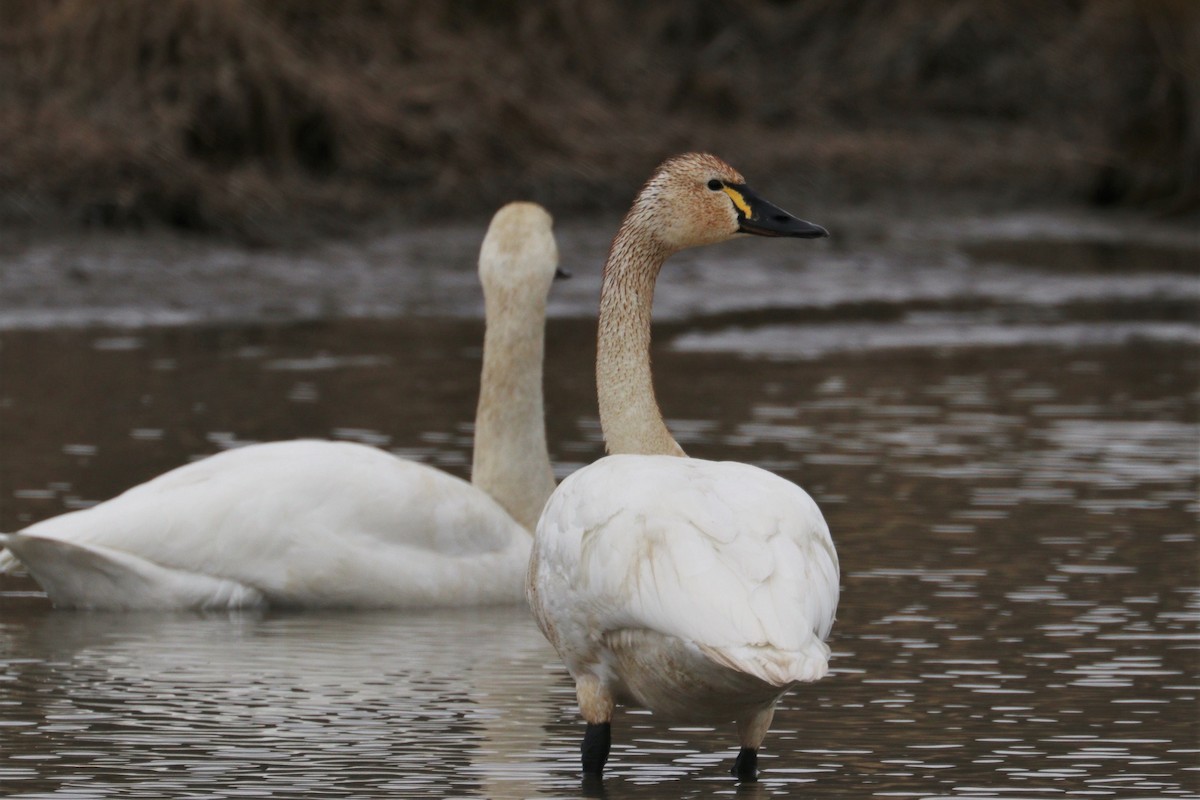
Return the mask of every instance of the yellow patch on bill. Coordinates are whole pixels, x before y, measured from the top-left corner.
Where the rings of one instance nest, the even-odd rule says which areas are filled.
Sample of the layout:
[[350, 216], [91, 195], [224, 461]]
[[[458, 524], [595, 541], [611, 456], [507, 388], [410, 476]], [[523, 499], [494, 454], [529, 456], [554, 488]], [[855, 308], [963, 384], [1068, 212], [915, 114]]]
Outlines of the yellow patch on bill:
[[742, 213], [746, 219], [753, 219], [753, 213], [749, 205], [742, 194], [735, 189], [728, 186], [723, 186], [722, 189], [732, 200], [734, 204]]

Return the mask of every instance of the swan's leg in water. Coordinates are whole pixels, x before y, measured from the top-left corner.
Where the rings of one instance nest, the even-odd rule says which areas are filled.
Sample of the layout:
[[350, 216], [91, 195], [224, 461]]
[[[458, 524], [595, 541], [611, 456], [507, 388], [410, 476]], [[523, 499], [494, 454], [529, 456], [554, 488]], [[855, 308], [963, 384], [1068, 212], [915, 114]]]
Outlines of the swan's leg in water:
[[576, 688], [581, 713], [587, 723], [586, 730], [581, 749], [583, 774], [600, 776], [609, 754], [611, 739], [611, 721], [614, 705], [613, 698], [601, 681], [594, 676], [587, 675], [578, 678]]
[[757, 780], [757, 750], [753, 748], [743, 747], [739, 752], [731, 772], [739, 781], [746, 781], [748, 782]]
[[737, 721], [737, 726], [741, 747], [731, 772], [740, 781], [757, 781], [757, 752], [772, 722], [774, 713], [774, 704], [766, 708]]
[[582, 762], [582, 768], [585, 775], [600, 775], [608, 757], [611, 741], [611, 723], [606, 722], [597, 724], [588, 723], [581, 748]]

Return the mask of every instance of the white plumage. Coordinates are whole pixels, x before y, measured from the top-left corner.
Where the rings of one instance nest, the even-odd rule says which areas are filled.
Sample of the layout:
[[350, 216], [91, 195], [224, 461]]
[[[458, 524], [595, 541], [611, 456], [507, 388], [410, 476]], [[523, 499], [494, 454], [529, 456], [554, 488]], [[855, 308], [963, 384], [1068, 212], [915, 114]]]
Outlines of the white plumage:
[[92, 508], [51, 518], [8, 537], [6, 543], [59, 606], [114, 609], [223, 608], [265, 604], [288, 606], [401, 606], [454, 605], [518, 600], [529, 536], [492, 498], [458, 478], [362, 444], [301, 440], [256, 445], [221, 453], [171, 471]]
[[[558, 260], [548, 213], [533, 204], [511, 204], [496, 214], [481, 253], [480, 274], [489, 292], [489, 330], [476, 445], [488, 467], [478, 469], [477, 485], [365, 445], [309, 440], [257, 444], [217, 454], [171, 471], [96, 506], [46, 520], [1, 538], [0, 569], [23, 562], [57, 606], [111, 609], [230, 608], [265, 604], [310, 607], [452, 606], [520, 602], [531, 541], [530, 532], [517, 519], [533, 519], [554, 486], [544, 439], [541, 390], [542, 335], [546, 297]], [[497, 480], [504, 464], [519, 477]]]
[[572, 672], [595, 668], [613, 675], [630, 693], [622, 699], [678, 719], [705, 719], [709, 704], [729, 702], [711, 693], [706, 703], [690, 702], [690, 670], [682, 686], [666, 686], [631, 675], [639, 659], [621, 665], [619, 638], [635, 631], [643, 640], [675, 638], [716, 681], [724, 668], [761, 680], [763, 694], [776, 696], [795, 682], [817, 680], [826, 673], [829, 650], [823, 639], [829, 635], [838, 596], [838, 562], [828, 529], [812, 498], [796, 485], [751, 465], [664, 456], [612, 455], [572, 474], [550, 499], [538, 530], [539, 546], [532, 582], [538, 587], [544, 616], [552, 620], [565, 662]]
[[527, 591], [536, 619], [574, 677], [581, 713], [589, 725], [583, 746], [584, 773], [600, 774], [607, 758], [613, 705], [619, 703], [643, 706], [664, 717], [709, 723], [736, 721], [742, 748], [733, 771], [742, 779], [755, 779], [757, 750], [770, 725], [776, 701], [791, 686], [825, 676], [830, 652], [824, 641], [832, 627], [839, 594], [838, 560], [827, 525], [813, 500], [795, 484], [751, 465], [689, 459], [667, 431], [653, 394], [649, 363], [650, 313], [655, 282], [666, 257], [681, 248], [725, 240], [739, 233], [812, 237], [826, 235], [822, 228], [799, 220], [755, 196], [732, 167], [709, 155], [688, 155], [663, 163], [640, 193], [615, 238], [605, 268], [600, 311], [597, 378], [601, 422], [610, 455], [566, 478], [550, 498], [536, 530]]

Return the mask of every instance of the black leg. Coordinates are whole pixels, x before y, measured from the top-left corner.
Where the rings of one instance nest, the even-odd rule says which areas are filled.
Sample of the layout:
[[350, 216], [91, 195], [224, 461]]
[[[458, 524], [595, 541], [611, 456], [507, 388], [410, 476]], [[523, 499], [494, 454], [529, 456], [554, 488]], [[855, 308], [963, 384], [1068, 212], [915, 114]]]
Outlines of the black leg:
[[600, 776], [607, 760], [611, 742], [611, 724], [606, 722], [597, 724], [588, 723], [581, 749], [583, 774]]
[[738, 754], [731, 772], [740, 781], [746, 781], [748, 782], [757, 780], [757, 752], [755, 748], [743, 747]]
[[607, 800], [607, 794], [603, 776], [599, 774], [584, 773], [582, 777], [580, 793], [582, 797], [588, 800]]

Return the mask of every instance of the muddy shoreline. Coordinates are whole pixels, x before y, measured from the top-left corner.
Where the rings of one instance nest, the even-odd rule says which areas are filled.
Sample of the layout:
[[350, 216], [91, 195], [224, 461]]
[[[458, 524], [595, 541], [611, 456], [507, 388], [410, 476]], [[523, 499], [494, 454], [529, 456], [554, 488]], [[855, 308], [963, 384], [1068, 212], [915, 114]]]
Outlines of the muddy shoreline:
[[[460, 223], [386, 230], [373, 226], [346, 237], [310, 237], [285, 246], [251, 247], [240, 241], [155, 230], [136, 234], [104, 230], [49, 233], [26, 229], [0, 238], [0, 330], [94, 327], [132, 327], [420, 316], [482, 318], [482, 302], [475, 269], [486, 218]], [[887, 306], [912, 281], [915, 300], [938, 306], [971, 301], [971, 287], [960, 287], [962, 296], [943, 298], [935, 291], [923, 296], [919, 276], [931, 268], [953, 276], [956, 263], [1042, 269], [1066, 276], [1110, 272], [1114, 278], [1158, 275], [1173, 290], [1153, 299], [1165, 320], [1194, 318], [1195, 267], [1200, 263], [1200, 234], [1195, 220], [1157, 219], [1142, 213], [1069, 209], [1017, 212], [928, 214], [912, 208], [841, 206], [808, 214], [832, 230], [831, 240], [804, 246], [755, 248], [753, 242], [736, 242], [711, 252], [684, 252], [671, 262], [674, 273], [696, 284], [689, 290], [676, 285], [655, 307], [659, 322], [701, 317], [736, 321], [740, 309], [760, 314], [774, 305], [827, 315], [840, 303], [855, 302], [869, 319], [873, 301]], [[601, 265], [620, 216], [606, 214], [555, 222], [563, 266], [575, 277], [556, 286], [549, 311], [553, 317], [594, 316]], [[873, 264], [892, 264], [874, 292], [854, 296], [855, 269], [871, 269]], [[810, 279], [791, 271], [828, 276], [819, 292], [796, 288]], [[727, 289], [712, 292], [713, 283], [731, 282]]]

